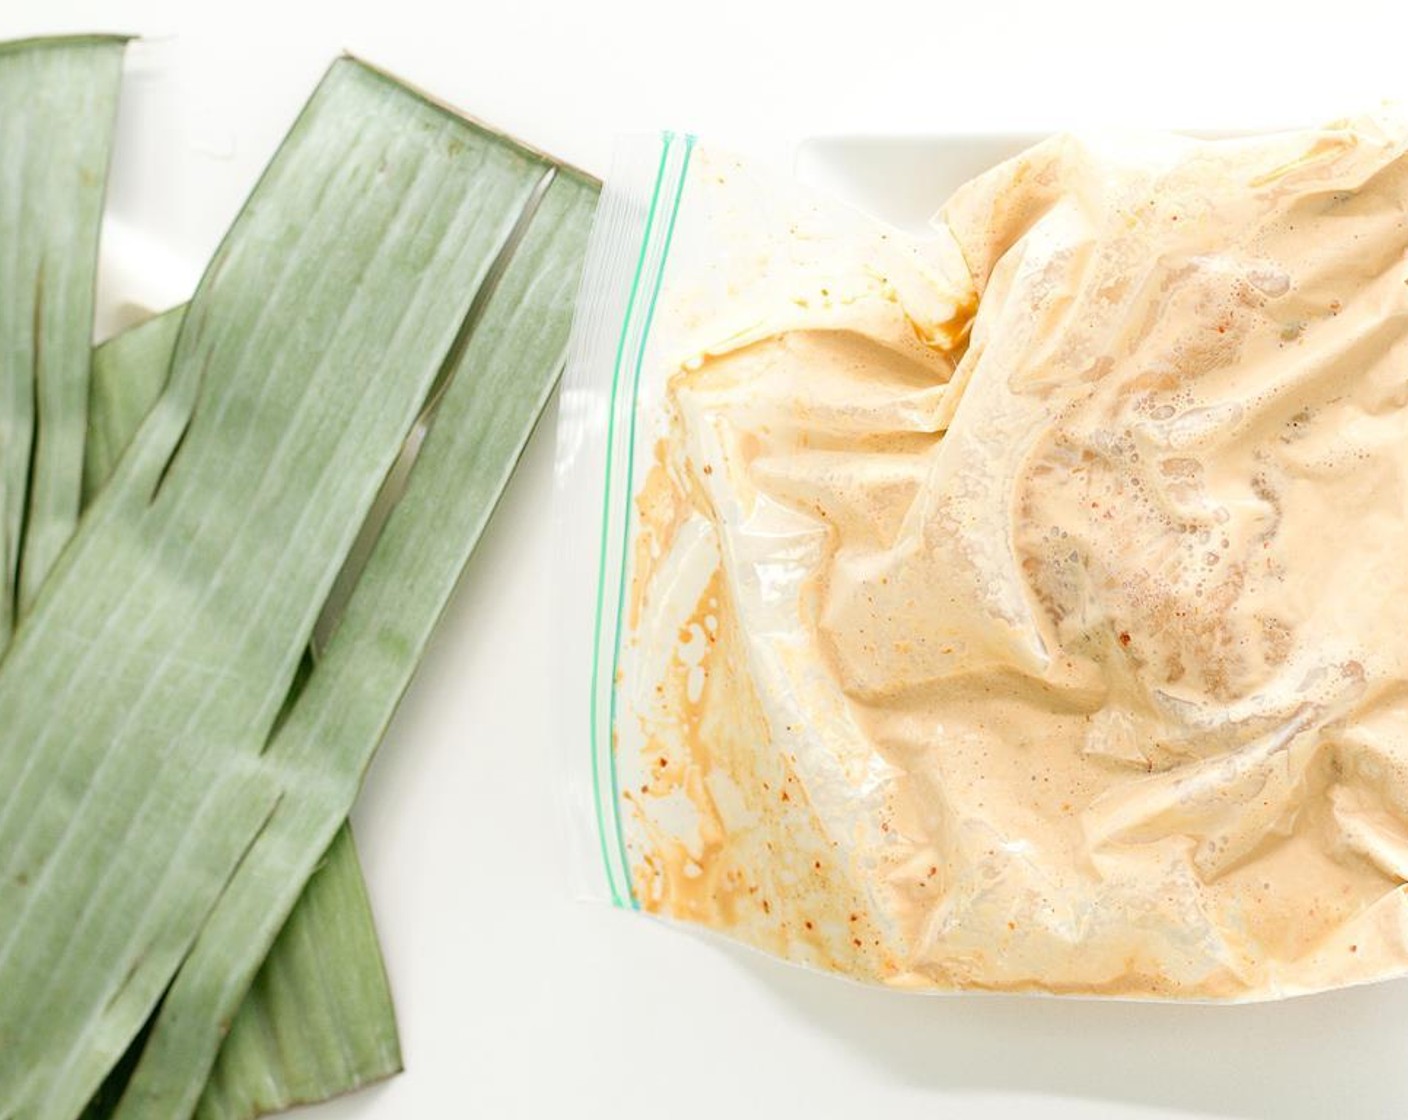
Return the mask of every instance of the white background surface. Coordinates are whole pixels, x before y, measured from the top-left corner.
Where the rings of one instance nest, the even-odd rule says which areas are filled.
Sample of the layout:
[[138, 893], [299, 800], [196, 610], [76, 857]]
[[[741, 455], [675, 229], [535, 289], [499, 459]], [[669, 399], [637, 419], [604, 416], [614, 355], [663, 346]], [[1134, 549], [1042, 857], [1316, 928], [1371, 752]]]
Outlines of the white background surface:
[[[1394, 984], [1269, 1006], [1235, 1008], [1143, 1006], [1010, 998], [910, 998], [820, 978], [631, 916], [569, 900], [554, 816], [550, 491], [551, 415], [514, 480], [374, 768], [355, 823], [401, 1016], [407, 1073], [387, 1085], [307, 1113], [310, 1120], [542, 1117], [1289, 1117], [1408, 1116], [1408, 984]], [[173, 275], [197, 272], [325, 64], [347, 47], [554, 153], [601, 173], [616, 130], [670, 123], [740, 147], [789, 143], [808, 133], [1030, 131], [1092, 122], [1220, 127], [1317, 121], [1408, 93], [1408, 18], [1397, 3], [1138, 5], [971, 3], [767, 4], [764, 0], [442, 3], [415, 0], [333, 3], [130, 0], [4, 0], [0, 37], [51, 30], [128, 30], [149, 37], [132, 51], [111, 200], [111, 213], [170, 253]]]

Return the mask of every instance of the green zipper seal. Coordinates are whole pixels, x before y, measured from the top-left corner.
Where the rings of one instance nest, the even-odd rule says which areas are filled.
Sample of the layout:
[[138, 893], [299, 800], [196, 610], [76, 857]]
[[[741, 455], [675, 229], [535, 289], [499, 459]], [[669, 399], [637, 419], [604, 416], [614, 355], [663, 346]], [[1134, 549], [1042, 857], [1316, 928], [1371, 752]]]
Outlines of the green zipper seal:
[[[609, 403], [605, 478], [599, 551], [599, 569], [594, 630], [590, 706], [593, 791], [601, 855], [614, 905], [623, 908], [640, 909], [631, 882], [620, 808], [620, 793], [614, 739], [617, 716], [617, 678], [623, 633], [622, 620], [627, 580], [631, 515], [628, 503], [623, 524], [611, 667], [608, 742], [602, 743], [599, 715], [602, 664], [601, 641], [605, 625], [605, 599], [612, 504], [612, 475], [617, 442], [617, 413], [628, 342], [645, 277], [646, 266], [665, 189], [669, 160], [676, 136], [667, 132], [664, 137], [635, 269], [618, 338]], [[639, 339], [634, 351], [626, 461], [626, 501], [633, 495], [636, 428], [636, 410], [645, 354], [669, 256], [695, 136], [685, 136], [685, 152], [675, 181], [670, 185], [673, 193], [658, 264], [650, 283], [650, 295]], [[603, 787], [609, 779], [610, 803], [603, 801]], [[614, 836], [616, 857], [613, 861], [609, 836]], [[609, 812], [611, 824], [604, 819]]]
[[[634, 473], [639, 391], [645, 354], [669, 256], [689, 165], [696, 138], [692, 135], [685, 135], [685, 151], [679, 171], [678, 184], [665, 232], [658, 271], [655, 276], [635, 357], [630, 403], [625, 494], [629, 503], [634, 493]], [[631, 513], [628, 505], [622, 529], [622, 545], [612, 662], [612, 690], [610, 696], [610, 718], [613, 731], [617, 722], [617, 691], [615, 684], [618, 675], [623, 632], [623, 620], [628, 570], [629, 543], [631, 532]], [[621, 817], [617, 768], [613, 750], [610, 766], [613, 815], [623, 868], [628, 867]], [[639, 903], [627, 877], [627, 890], [631, 907], [639, 910]]]

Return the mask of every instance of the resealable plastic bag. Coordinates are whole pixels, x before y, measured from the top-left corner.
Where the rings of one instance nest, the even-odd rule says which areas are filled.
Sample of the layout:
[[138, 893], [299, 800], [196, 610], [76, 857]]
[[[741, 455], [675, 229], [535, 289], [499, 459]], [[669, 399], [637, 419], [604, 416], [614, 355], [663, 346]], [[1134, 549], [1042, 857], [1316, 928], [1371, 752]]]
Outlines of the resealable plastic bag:
[[795, 962], [894, 987], [1227, 1000], [1270, 998], [1397, 975], [1408, 967], [1408, 601], [1398, 563], [1408, 539], [1396, 482], [1408, 448], [1408, 399], [1391, 389], [1408, 345], [1408, 162], [1404, 124], [1382, 116], [1311, 131], [1211, 142], [1172, 136], [1054, 137], [939, 200], [931, 232], [909, 235], [798, 186], [786, 175], [672, 134], [624, 146], [603, 196], [578, 308], [560, 412], [558, 471], [563, 732], [581, 882], [617, 904], [708, 928]]

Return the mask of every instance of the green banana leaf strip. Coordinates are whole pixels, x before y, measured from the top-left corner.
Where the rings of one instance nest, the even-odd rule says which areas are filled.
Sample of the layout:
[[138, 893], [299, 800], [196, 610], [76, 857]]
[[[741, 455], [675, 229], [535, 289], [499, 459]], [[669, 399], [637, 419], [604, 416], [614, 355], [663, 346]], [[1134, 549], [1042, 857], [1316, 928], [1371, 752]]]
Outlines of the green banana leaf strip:
[[[232, 1023], [197, 1111], [203, 1116], [243, 1120], [298, 1104], [325, 1100], [390, 1076], [402, 1069], [394, 1009], [350, 827], [343, 826], [278, 937]], [[124, 332], [94, 351], [85, 476], [85, 503], [97, 495], [164, 387], [185, 309], [184, 304]], [[90, 1120], [112, 1115], [131, 1068], [108, 1080], [112, 1096], [92, 1102]]]
[[81, 1115], [81, 1120], [110, 1120], [115, 1113], [123, 1093], [154, 1025], [154, 1019], [149, 1019], [107, 1076]]
[[[541, 174], [541, 164], [350, 59], [331, 68], [211, 262], [181, 326], [167, 387], [56, 565], [0, 668], [0, 993], [0, 1118], [61, 1120], [76, 1116], [146, 1021], [264, 833], [301, 792], [270, 737], [327, 592], [486, 275]], [[329, 755], [298, 776], [309, 782], [336, 761], [334, 739], [324, 736]], [[317, 858], [331, 842], [341, 817], [319, 839]], [[303, 695], [316, 687], [327, 662], [312, 673]]]
[[0, 306], [0, 653], [73, 531], [79, 516], [98, 240], [125, 41], [116, 37], [72, 37], [0, 43]]
[[166, 386], [175, 347], [187, 308], [184, 304], [134, 325], [93, 350], [83, 478], [83, 503], [86, 508], [109, 481], [121, 457]]
[[571, 310], [596, 196], [596, 185], [557, 171], [464, 349], [402, 496], [392, 511], [326, 649], [264, 759], [285, 793], [223, 893], [161, 1006], [156, 1025], [117, 1114], [120, 1119], [187, 1116], [200, 1094], [219, 1041], [219, 1023], [236, 1008], [309, 873], [350, 809], [367, 766], [435, 624], [549, 396], [563, 362]]
[[241, 1003], [199, 1099], [195, 1114], [205, 1120], [243, 1120], [348, 1093], [399, 1072], [402, 1067], [394, 1011], [350, 826], [342, 825], [323, 862], [303, 890]]

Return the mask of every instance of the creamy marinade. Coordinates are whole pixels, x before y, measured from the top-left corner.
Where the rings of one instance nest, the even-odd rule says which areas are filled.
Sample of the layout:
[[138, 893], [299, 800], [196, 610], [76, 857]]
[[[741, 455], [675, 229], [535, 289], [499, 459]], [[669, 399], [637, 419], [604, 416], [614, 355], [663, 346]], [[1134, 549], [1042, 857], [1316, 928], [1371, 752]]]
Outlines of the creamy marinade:
[[1387, 115], [1311, 131], [1214, 144], [1166, 136], [1050, 140], [961, 188], [936, 219], [934, 237], [912, 239], [815, 200], [799, 202], [762, 237], [744, 168], [702, 152], [689, 181], [720, 248], [696, 282], [672, 280], [662, 316], [675, 336], [660, 369], [659, 437], [634, 499], [616, 745], [628, 861], [642, 908], [704, 925], [791, 959], [890, 985], [1220, 999], [1276, 996], [1384, 977], [1408, 965], [1408, 127]]

